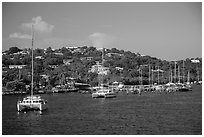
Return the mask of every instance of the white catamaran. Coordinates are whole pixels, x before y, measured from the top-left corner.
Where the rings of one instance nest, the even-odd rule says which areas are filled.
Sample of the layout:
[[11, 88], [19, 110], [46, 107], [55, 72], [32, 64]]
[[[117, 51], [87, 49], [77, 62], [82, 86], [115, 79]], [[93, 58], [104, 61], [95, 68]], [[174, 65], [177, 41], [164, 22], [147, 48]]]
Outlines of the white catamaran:
[[34, 35], [33, 24], [32, 27], [32, 77], [31, 88], [31, 92], [29, 96], [23, 98], [23, 100], [17, 102], [17, 111], [21, 112], [19, 111], [34, 110], [39, 110], [41, 111], [46, 109], [47, 107], [47, 101], [42, 98], [40, 97], [42, 96], [37, 95], [33, 95], [33, 70], [34, 72], [33, 67], [33, 45], [34, 41], [33, 40]]

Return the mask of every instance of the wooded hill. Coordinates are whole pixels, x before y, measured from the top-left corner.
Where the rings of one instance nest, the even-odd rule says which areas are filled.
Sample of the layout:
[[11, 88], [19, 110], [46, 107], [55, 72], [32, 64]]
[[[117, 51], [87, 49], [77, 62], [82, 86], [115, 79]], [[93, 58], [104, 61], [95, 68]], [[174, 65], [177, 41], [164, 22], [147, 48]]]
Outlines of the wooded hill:
[[[34, 49], [34, 81], [35, 87], [45, 86], [45, 88], [49, 88], [66, 83], [68, 79], [73, 79], [77, 82], [87, 83], [95, 87], [98, 83], [98, 74], [95, 72], [91, 72], [89, 71], [96, 62], [102, 63], [102, 50], [94, 47], [64, 47], [60, 49], [53, 49], [50, 47], [46, 49]], [[104, 49], [104, 67], [107, 67], [109, 69], [109, 73], [104, 76], [104, 83], [110, 84], [115, 81], [121, 82], [125, 84], [149, 84], [149, 76], [151, 76], [150, 83], [157, 83], [161, 84], [169, 82], [171, 71], [174, 78], [175, 66], [175, 61], [170, 61], [162, 60], [155, 57], [143, 56], [138, 53], [133, 53], [129, 51], [120, 50], [115, 48], [111, 49]], [[20, 49], [17, 47], [11, 47], [10, 49], [2, 53], [2, 83], [4, 87], [10, 82], [15, 81], [19, 81], [25, 85], [29, 85], [31, 81], [31, 49]], [[190, 73], [190, 81], [202, 80], [202, 58], [188, 58], [184, 60], [176, 60], [176, 67], [177, 81], [179, 80], [178, 73], [180, 73], [180, 82], [187, 81], [187, 76], [188, 70]]]

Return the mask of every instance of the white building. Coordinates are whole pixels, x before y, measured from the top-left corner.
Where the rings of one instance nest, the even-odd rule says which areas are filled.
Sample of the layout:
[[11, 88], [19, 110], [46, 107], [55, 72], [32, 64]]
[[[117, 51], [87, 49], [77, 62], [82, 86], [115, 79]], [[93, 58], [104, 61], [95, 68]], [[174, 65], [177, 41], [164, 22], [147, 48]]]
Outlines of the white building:
[[22, 69], [24, 67], [28, 65], [9, 65], [9, 69], [14, 69], [15, 68]]
[[117, 53], [108, 53], [106, 54], [108, 57], [119, 56], [123, 56], [123, 54]]
[[200, 63], [200, 61], [196, 59], [192, 59], [191, 62], [194, 63]]
[[34, 58], [39, 59], [43, 59], [45, 58], [41, 56], [37, 56]]
[[89, 72], [101, 74], [107, 75], [110, 71], [108, 67], [104, 67], [100, 64], [98, 62], [95, 66], [94, 64], [89, 71]]

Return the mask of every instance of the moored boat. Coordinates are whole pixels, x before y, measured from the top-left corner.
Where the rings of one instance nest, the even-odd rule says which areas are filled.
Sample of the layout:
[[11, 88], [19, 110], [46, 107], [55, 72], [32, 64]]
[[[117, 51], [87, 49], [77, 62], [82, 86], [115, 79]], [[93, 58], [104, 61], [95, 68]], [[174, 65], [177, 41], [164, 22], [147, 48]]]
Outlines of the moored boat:
[[93, 93], [92, 94], [92, 98], [112, 98], [116, 97], [116, 93], [112, 91], [109, 89], [107, 89], [103, 88]]
[[31, 91], [29, 96], [25, 97], [20, 101], [17, 102], [17, 111], [21, 111], [34, 110], [38, 110], [42, 111], [42, 110], [46, 109], [47, 100], [46, 102], [45, 100], [40, 97], [42, 96], [37, 95], [33, 95], [33, 88], [34, 90], [33, 85], [34, 85], [33, 82], [34, 84], [33, 79], [33, 74], [34, 70], [33, 65], [33, 34], [34, 36], [33, 31], [33, 24], [32, 27], [32, 76], [31, 87]]
[[179, 91], [183, 92], [188, 91], [192, 91], [192, 89], [190, 85], [181, 85], [183, 86], [179, 87]]
[[32, 96], [28, 96], [24, 98], [23, 99], [22, 101], [18, 101], [17, 104], [17, 111], [21, 112], [20, 111], [35, 110], [39, 110], [41, 111], [47, 109], [47, 101], [41, 98], [42, 97], [38, 95], [34, 95]]
[[103, 47], [102, 50], [102, 69], [103, 70], [99, 71], [98, 75], [100, 75], [101, 73], [102, 77], [101, 82], [98, 82], [102, 84], [98, 84], [101, 86], [98, 86], [98, 88], [96, 92], [92, 93], [92, 98], [101, 98], [99, 97], [108, 98], [112, 98], [116, 97], [116, 93], [111, 90], [107, 87], [105, 87], [105, 85], [103, 83], [103, 77], [104, 73], [103, 69], [104, 65], [103, 67], [104, 62], [103, 53], [104, 55], [103, 51]]

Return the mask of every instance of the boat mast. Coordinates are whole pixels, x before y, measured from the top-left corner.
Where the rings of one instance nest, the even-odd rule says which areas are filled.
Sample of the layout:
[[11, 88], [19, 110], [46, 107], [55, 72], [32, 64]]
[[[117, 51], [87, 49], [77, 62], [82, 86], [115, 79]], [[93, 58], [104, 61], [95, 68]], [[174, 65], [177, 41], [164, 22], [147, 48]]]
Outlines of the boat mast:
[[184, 59], [183, 62], [183, 84], [185, 82], [184, 75]]
[[171, 69], [169, 72], [169, 83], [171, 83]]
[[154, 84], [153, 81], [153, 76], [154, 74], [153, 69], [153, 65], [152, 67], [152, 86]]
[[142, 72], [142, 67], [141, 69], [141, 85], [143, 85], [143, 81]]
[[34, 36], [33, 23], [32, 25], [32, 75], [31, 88], [31, 97], [33, 97], [33, 74], [34, 70], [33, 65], [33, 50], [34, 40]]
[[158, 73], [158, 86], [159, 84], [159, 64], [158, 67], [158, 71], [157, 69]]
[[104, 67], [103, 69], [104, 63], [104, 58], [103, 60], [104, 56], [103, 53], [104, 55], [104, 47], [102, 47], [102, 74], [101, 72], [102, 76], [102, 82], [101, 80], [102, 84], [101, 82], [102, 86], [104, 86], [103, 83], [103, 77], [104, 69], [103, 71]]
[[190, 84], [190, 74], [188, 70], [188, 84]]
[[171, 84], [173, 82], [173, 78], [172, 73], [173, 73], [171, 69]]
[[174, 74], [175, 82], [176, 84], [176, 60], [175, 62], [175, 68], [174, 66], [175, 70]]
[[151, 81], [150, 75], [151, 77], [150, 67], [150, 63], [149, 65], [149, 86]]
[[178, 79], [179, 79], [178, 83], [180, 83], [180, 69], [179, 71], [180, 68], [178, 64]]

